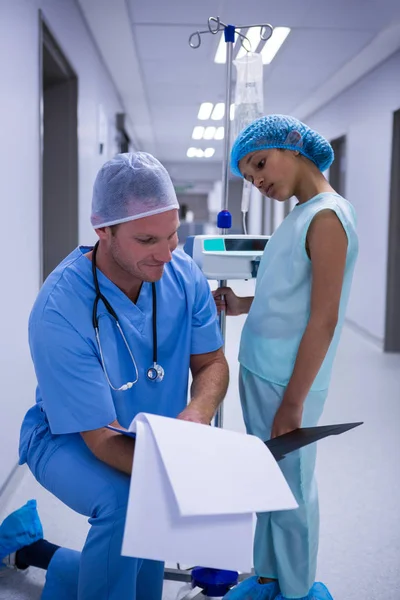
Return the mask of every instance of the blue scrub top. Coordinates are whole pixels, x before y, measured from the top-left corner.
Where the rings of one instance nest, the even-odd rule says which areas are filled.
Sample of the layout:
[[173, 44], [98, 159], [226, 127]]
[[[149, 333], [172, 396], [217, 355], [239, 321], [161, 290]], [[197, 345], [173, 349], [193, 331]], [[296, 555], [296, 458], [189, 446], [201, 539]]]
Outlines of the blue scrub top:
[[[136, 305], [98, 269], [98, 278], [101, 291], [114, 308], [138, 368], [139, 380], [130, 390], [117, 392], [113, 391], [106, 380], [92, 323], [92, 310], [95, 297], [91, 261], [83, 255], [92, 248], [80, 247], [70, 254], [50, 275], [41, 289], [32, 311], [29, 323], [29, 343], [38, 383], [35, 407], [28, 412], [22, 430], [20, 453], [23, 461], [33, 428], [42, 420], [44, 412], [52, 434], [70, 434], [100, 428], [116, 420], [126, 428], [138, 412], [146, 412], [175, 418], [185, 407], [187, 403], [190, 356], [215, 351], [223, 345], [217, 319], [215, 304], [207, 281], [192, 259], [179, 249], [175, 251], [171, 262], [166, 265], [161, 280], [156, 283], [157, 295], [157, 312], [158, 362], [165, 370], [164, 380], [158, 383], [149, 381], [146, 374], [153, 361], [152, 294], [151, 284], [144, 281]], [[135, 368], [115, 324], [103, 304], [99, 301], [98, 310], [100, 339], [107, 371], [113, 386], [118, 387], [135, 379]]]

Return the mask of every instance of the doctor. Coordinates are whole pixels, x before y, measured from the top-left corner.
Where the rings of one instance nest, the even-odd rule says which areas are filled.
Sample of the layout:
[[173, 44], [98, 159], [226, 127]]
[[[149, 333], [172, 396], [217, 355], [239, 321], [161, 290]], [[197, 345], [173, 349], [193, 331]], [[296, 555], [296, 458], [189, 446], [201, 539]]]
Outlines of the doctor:
[[[29, 341], [38, 383], [35, 406], [29, 410], [22, 425], [20, 445], [20, 464], [27, 463], [38, 482], [72, 509], [88, 517], [91, 526], [82, 554], [59, 548], [50, 561], [43, 600], [162, 600], [163, 563], [120, 557], [135, 441], [105, 428], [108, 424], [127, 428], [137, 413], [144, 412], [209, 424], [227, 389], [228, 369], [223, 353], [215, 306], [206, 280], [191, 259], [177, 248], [178, 212], [179, 207], [171, 180], [165, 168], [150, 154], [139, 153], [118, 155], [101, 168], [94, 185], [91, 221], [99, 240], [94, 248], [78, 247], [60, 264], [44, 283], [32, 311], [29, 324]], [[189, 368], [192, 372], [191, 401], [187, 404]]]

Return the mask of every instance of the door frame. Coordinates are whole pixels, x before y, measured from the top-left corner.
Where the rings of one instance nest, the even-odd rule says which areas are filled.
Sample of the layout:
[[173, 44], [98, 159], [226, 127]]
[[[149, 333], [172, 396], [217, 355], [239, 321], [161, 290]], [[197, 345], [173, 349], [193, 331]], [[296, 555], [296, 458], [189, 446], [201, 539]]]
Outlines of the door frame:
[[[346, 197], [346, 183], [347, 185], [346, 169], [342, 169], [343, 165], [342, 162], [347, 160], [346, 156], [347, 150], [347, 136], [344, 134], [330, 142], [335, 154], [335, 159], [329, 169], [329, 182], [338, 194]], [[344, 147], [344, 157], [342, 150]]]
[[[66, 77], [78, 79], [77, 75], [73, 69], [69, 60], [66, 54], [59, 45], [56, 37], [53, 33], [41, 9], [38, 10], [39, 41], [39, 50], [38, 54], [39, 60], [39, 78], [38, 82], [39, 88], [39, 183], [39, 225], [38, 229], [39, 241], [39, 289], [43, 283], [44, 279], [44, 188], [43, 184], [44, 172], [44, 82], [43, 59], [43, 49], [45, 45], [60, 68], [65, 73]], [[78, 228], [79, 226], [79, 201], [78, 172], [77, 174], [77, 192]], [[79, 160], [79, 149], [77, 146], [77, 160]]]
[[388, 230], [388, 248], [387, 271], [386, 298], [385, 333], [384, 346], [384, 352], [400, 352], [400, 173], [399, 169], [400, 161], [400, 108], [393, 115], [393, 127], [392, 150], [389, 217]]

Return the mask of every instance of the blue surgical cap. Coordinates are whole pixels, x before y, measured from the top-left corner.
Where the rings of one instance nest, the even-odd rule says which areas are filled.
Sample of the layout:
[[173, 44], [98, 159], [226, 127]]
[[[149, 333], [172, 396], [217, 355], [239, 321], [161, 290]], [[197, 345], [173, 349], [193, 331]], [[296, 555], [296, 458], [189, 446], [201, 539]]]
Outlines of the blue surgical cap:
[[274, 148], [279, 148], [297, 151], [315, 164], [321, 172], [329, 168], [334, 159], [333, 149], [327, 140], [318, 133], [300, 121], [290, 116], [276, 114], [262, 117], [254, 121], [241, 132], [234, 143], [231, 152], [231, 170], [236, 175], [243, 176], [239, 169], [239, 161], [247, 155], [255, 151]]
[[94, 184], [92, 202], [91, 223], [95, 229], [138, 219], [162, 213], [179, 207], [174, 187], [170, 177], [164, 166], [152, 155], [144, 152], [117, 154], [113, 159], [104, 164], [97, 176]]

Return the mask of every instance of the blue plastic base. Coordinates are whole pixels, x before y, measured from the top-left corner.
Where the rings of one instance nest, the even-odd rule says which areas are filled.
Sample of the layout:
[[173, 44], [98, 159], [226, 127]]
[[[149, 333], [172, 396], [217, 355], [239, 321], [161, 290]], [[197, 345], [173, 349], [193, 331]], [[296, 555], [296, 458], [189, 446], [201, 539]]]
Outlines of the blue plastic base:
[[192, 583], [193, 587], [199, 587], [204, 590], [205, 595], [211, 598], [224, 596], [229, 591], [231, 587], [237, 584], [238, 580], [238, 572], [225, 570], [197, 567], [192, 570]]

